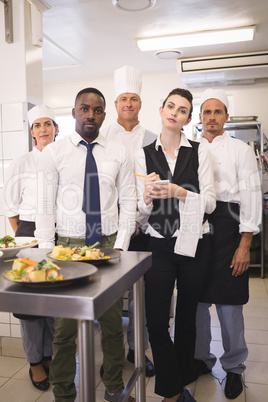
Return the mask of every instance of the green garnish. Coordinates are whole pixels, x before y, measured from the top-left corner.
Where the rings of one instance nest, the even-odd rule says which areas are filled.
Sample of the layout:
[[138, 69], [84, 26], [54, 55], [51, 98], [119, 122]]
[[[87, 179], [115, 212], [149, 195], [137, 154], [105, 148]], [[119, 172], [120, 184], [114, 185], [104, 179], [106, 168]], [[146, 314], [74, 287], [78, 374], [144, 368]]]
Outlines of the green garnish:
[[80, 249], [80, 255], [83, 256], [86, 254], [86, 251], [94, 248], [97, 248], [100, 244], [101, 243], [97, 242], [96, 243], [90, 246], [85, 246]]
[[12, 237], [7, 235], [7, 236], [2, 237], [4, 238], [0, 238], [0, 243], [6, 244], [7, 243], [15, 241], [15, 238]]
[[38, 263], [39, 264], [35, 266], [36, 270], [40, 270], [44, 267], [43, 266], [48, 262], [44, 259]]

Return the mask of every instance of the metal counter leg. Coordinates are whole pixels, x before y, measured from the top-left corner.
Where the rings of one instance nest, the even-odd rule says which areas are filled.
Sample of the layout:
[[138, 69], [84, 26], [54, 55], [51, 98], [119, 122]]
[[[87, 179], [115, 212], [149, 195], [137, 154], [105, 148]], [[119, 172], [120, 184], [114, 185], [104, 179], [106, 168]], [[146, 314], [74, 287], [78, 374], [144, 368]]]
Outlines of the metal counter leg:
[[133, 289], [134, 311], [134, 329], [135, 351], [135, 369], [140, 368], [141, 372], [138, 378], [135, 386], [136, 394], [136, 402], [146, 402], [145, 381], [145, 363], [144, 340], [144, 280], [142, 276], [134, 285]]
[[80, 393], [80, 402], [95, 402], [95, 359], [94, 336], [94, 321], [82, 320], [78, 320], [78, 336], [79, 358], [79, 371]]

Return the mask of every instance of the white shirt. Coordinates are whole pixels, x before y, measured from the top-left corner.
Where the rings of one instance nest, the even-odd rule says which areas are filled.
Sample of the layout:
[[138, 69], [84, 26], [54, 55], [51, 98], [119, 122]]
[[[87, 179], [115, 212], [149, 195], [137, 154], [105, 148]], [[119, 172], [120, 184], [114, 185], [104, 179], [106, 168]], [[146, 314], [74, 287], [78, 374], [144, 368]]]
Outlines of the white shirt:
[[261, 190], [260, 175], [257, 164], [256, 157], [251, 147], [239, 139], [231, 138], [225, 131], [223, 134], [215, 137], [210, 144], [201, 134], [200, 143], [204, 144], [210, 152], [212, 158], [214, 177], [214, 183], [217, 200], [227, 202], [233, 202], [240, 205], [240, 223], [239, 227], [240, 233], [245, 232], [251, 232], [255, 234], [259, 232], [259, 226], [262, 216], [262, 195]]
[[[85, 165], [87, 152], [86, 147], [79, 142], [83, 139], [78, 133], [74, 132], [69, 136], [49, 145], [43, 150], [39, 166], [40, 172], [43, 176], [43, 196], [39, 198], [35, 237], [41, 241], [39, 247], [46, 248], [52, 248], [54, 244], [54, 212], [56, 212], [57, 233], [64, 237], [85, 238], [85, 214], [82, 210]], [[97, 166], [99, 178], [101, 213], [102, 234], [107, 236], [117, 232], [117, 237], [114, 247], [128, 250], [130, 238], [135, 229], [136, 194], [135, 189], [135, 182], [130, 161], [125, 147], [113, 141], [106, 139], [100, 135], [95, 139], [96, 144], [93, 149], [93, 153]]]
[[[204, 213], [211, 214], [214, 210], [216, 205], [216, 201], [213, 183], [213, 173], [211, 167], [210, 157], [208, 152], [205, 147], [200, 144], [198, 150], [199, 167], [198, 168], [198, 175], [200, 194], [188, 191], [185, 203], [179, 201], [180, 227], [172, 236], [177, 237], [174, 252], [178, 254], [194, 257], [199, 238], [205, 233], [209, 231], [209, 227], [207, 221], [203, 226], [203, 219]], [[138, 194], [138, 207], [142, 220], [143, 227], [147, 221], [147, 232], [154, 237], [163, 238], [148, 222], [149, 217], [153, 208], [153, 204], [146, 205], [143, 198], [145, 186], [145, 179], [136, 175], [136, 183]], [[192, 147], [183, 132], [181, 134], [181, 142], [179, 147], [175, 153], [175, 158], [170, 158], [165, 152], [159, 136], [156, 142], [156, 149], [161, 146], [172, 174], [173, 174], [179, 150], [181, 146]], [[142, 175], [147, 175], [146, 163], [144, 151], [140, 150], [135, 156], [135, 173]]]
[[115, 141], [125, 145], [130, 152], [130, 157], [133, 159], [135, 153], [142, 148], [143, 141], [145, 132], [145, 130], [139, 123], [130, 131], [125, 130], [125, 128], [117, 122], [116, 122], [111, 125], [101, 130], [101, 135], [107, 138], [109, 138]]
[[32, 151], [13, 160], [7, 172], [4, 188], [4, 212], [7, 217], [13, 217], [19, 215], [19, 219], [22, 220], [35, 222], [38, 189], [37, 188], [38, 183], [37, 179], [38, 173], [37, 175], [38, 164], [41, 153], [35, 146]]

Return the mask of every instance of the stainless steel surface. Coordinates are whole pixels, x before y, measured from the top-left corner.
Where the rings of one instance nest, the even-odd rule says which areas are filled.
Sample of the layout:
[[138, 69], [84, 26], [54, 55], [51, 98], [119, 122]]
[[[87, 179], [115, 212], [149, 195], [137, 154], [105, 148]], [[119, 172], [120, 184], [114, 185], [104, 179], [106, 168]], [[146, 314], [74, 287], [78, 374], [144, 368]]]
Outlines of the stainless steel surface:
[[[140, 329], [135, 332], [135, 345], [140, 361], [141, 367], [138, 367], [138, 358], [135, 364], [136, 368], [130, 382], [126, 387], [122, 401], [126, 399], [137, 380], [138, 384], [136, 393], [138, 389], [137, 401], [145, 402], [145, 383], [144, 362], [141, 358], [144, 354], [143, 333], [142, 329], [144, 301], [143, 286], [143, 274], [151, 267], [151, 252], [121, 252], [118, 260], [101, 265], [96, 273], [82, 284], [74, 284], [64, 288], [29, 288], [19, 283], [11, 284], [3, 279], [2, 274], [5, 270], [11, 269], [12, 262], [4, 262], [4, 258], [0, 258], [0, 311], [28, 314], [70, 318], [78, 319], [79, 356], [80, 362], [80, 380], [81, 402], [95, 402], [95, 389], [94, 338], [93, 321], [105, 312], [129, 288], [134, 284], [134, 300], [135, 326]], [[43, 259], [50, 250], [42, 249], [28, 249], [20, 252], [18, 256], [28, 257], [38, 261]], [[74, 270], [77, 264], [73, 263]]]
[[258, 117], [259, 116], [231, 116], [229, 120], [231, 122], [244, 122], [253, 121], [257, 121]]
[[79, 358], [79, 366], [80, 398], [80, 402], [95, 401], [95, 356], [94, 349], [95, 351], [94, 342], [94, 322], [92, 321], [78, 320], [78, 336]]
[[[133, 289], [134, 303], [134, 331], [135, 353], [135, 369], [141, 368], [145, 375], [145, 366], [144, 341], [144, 282], [142, 277], [134, 285]], [[136, 401], [142, 402], [146, 400], [145, 393], [145, 376], [139, 376], [136, 385]], [[139, 300], [139, 303], [135, 302], [135, 300]]]
[[[96, 274], [85, 280], [85, 282], [60, 288], [31, 289], [20, 284], [7, 282], [2, 277], [2, 273], [6, 270], [11, 269], [12, 262], [4, 263], [3, 257], [0, 260], [0, 310], [4, 311], [24, 314], [41, 315], [88, 320], [94, 320], [104, 313], [108, 308], [148, 270], [151, 264], [151, 257], [149, 252], [121, 252], [120, 259], [111, 261], [99, 266]], [[21, 252], [17, 255], [27, 257], [40, 262], [50, 250], [44, 249], [28, 249]], [[74, 262], [74, 270], [77, 263]]]

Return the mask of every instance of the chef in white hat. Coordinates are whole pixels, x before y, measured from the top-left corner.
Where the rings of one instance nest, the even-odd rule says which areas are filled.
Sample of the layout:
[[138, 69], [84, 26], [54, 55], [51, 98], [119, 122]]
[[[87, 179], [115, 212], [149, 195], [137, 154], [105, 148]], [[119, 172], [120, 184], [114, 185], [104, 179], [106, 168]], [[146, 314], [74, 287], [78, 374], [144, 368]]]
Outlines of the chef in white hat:
[[[124, 66], [115, 70], [114, 76], [115, 106], [118, 116], [116, 122], [101, 130], [102, 135], [120, 143], [125, 145], [128, 150], [132, 161], [136, 152], [153, 142], [158, 136], [142, 127], [139, 121], [139, 114], [142, 104], [141, 99], [142, 77], [141, 71], [131, 66]], [[127, 335], [127, 339], [129, 347], [127, 358], [129, 362], [134, 363], [134, 323], [133, 300], [133, 289], [130, 289], [128, 297], [128, 307], [129, 323]], [[137, 236], [131, 240], [129, 251], [146, 251], [148, 246], [148, 236], [143, 233], [140, 228]], [[154, 376], [155, 372], [154, 366], [150, 359], [145, 354], [146, 374], [147, 377]], [[145, 350], [148, 349], [149, 343], [147, 328], [145, 326]]]
[[142, 127], [139, 121], [139, 114], [142, 104], [141, 99], [142, 77], [141, 71], [131, 66], [124, 66], [114, 71], [115, 106], [118, 116], [117, 121], [111, 125], [101, 130], [101, 134], [119, 142], [124, 144], [131, 152], [132, 158], [136, 151], [147, 145], [148, 145], [156, 139], [156, 135]]
[[[11, 164], [8, 170], [4, 186], [4, 190], [5, 214], [8, 218], [16, 237], [34, 237], [35, 225], [35, 220], [37, 208], [37, 191], [38, 185], [37, 178], [38, 162], [43, 148], [53, 141], [58, 132], [58, 126], [55, 121], [55, 115], [53, 110], [45, 105], [37, 105], [28, 112], [28, 119], [32, 137], [35, 139], [35, 145], [32, 151], [15, 159]], [[30, 378], [34, 387], [42, 391], [49, 389], [48, 370], [52, 359], [53, 351], [52, 346], [54, 330], [54, 318], [48, 317], [37, 317], [22, 315], [15, 315], [20, 321], [22, 341], [27, 360], [30, 364], [29, 373]]]
[[222, 341], [224, 352], [220, 359], [222, 367], [227, 372], [227, 378], [224, 391], [226, 398], [233, 399], [237, 398], [243, 391], [243, 382], [242, 375], [246, 367], [244, 363], [248, 355], [248, 351], [244, 335], [243, 304], [247, 303], [249, 297], [248, 288], [248, 270], [250, 259], [250, 247], [253, 235], [258, 233], [261, 220], [262, 203], [260, 179], [255, 155], [251, 147], [241, 140], [229, 137], [224, 130], [224, 126], [229, 117], [228, 110], [229, 105], [226, 93], [222, 89], [210, 88], [203, 92], [201, 96], [200, 121], [202, 122], [203, 130], [200, 140], [211, 152], [214, 176], [214, 183], [217, 201], [217, 206], [214, 212], [208, 216], [213, 232], [211, 237], [212, 245], [212, 263], [203, 295], [199, 304], [197, 314], [196, 359], [196, 379], [199, 375], [209, 373], [218, 359], [210, 351], [211, 332], [209, 307], [215, 303], [221, 327]]

